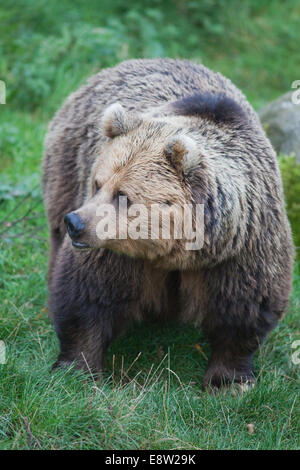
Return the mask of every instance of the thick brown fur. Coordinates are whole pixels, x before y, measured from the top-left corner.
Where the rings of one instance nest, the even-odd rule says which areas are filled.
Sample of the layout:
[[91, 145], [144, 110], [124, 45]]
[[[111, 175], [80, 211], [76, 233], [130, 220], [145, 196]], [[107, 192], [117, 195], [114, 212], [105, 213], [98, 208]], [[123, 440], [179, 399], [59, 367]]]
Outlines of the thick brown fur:
[[[49, 269], [50, 308], [61, 349], [57, 365], [75, 361], [80, 366], [98, 372], [102, 369], [105, 350], [113, 339], [132, 321], [139, 321], [151, 314], [175, 316], [182, 321], [192, 321], [201, 325], [210, 343], [212, 351], [203, 387], [253, 381], [253, 355], [286, 310], [291, 286], [293, 247], [284, 205], [283, 192], [276, 156], [262, 129], [256, 114], [240, 91], [227, 79], [191, 62], [166, 59], [152, 60], [133, 60], [103, 71], [91, 78], [87, 84], [70, 96], [51, 122], [46, 140], [43, 167], [44, 198], [51, 232], [51, 249]], [[148, 205], [158, 202], [166, 207], [170, 204], [204, 203], [205, 232], [203, 249], [196, 251], [185, 251], [181, 241], [170, 242], [125, 240], [99, 245], [94, 234], [97, 221], [93, 208], [112, 202], [118, 193], [125, 193], [131, 201]], [[63, 217], [73, 210], [86, 222], [85, 240], [93, 249], [83, 251], [75, 250], [66, 234]], [[115, 101], [122, 104], [107, 109]]]

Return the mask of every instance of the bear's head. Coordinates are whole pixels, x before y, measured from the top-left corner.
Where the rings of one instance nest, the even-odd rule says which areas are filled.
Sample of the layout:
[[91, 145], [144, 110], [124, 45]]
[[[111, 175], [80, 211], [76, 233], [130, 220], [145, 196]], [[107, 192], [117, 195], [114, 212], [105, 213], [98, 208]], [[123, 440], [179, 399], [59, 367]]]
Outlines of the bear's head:
[[194, 225], [195, 215], [190, 212], [192, 199], [191, 190], [187, 176], [199, 160], [199, 147], [196, 142], [182, 126], [182, 119], [175, 116], [164, 119], [125, 111], [121, 104], [115, 103], [107, 108], [100, 123], [101, 131], [106, 135], [106, 142], [102, 147], [92, 168], [85, 202], [78, 210], [66, 215], [65, 222], [74, 247], [78, 249], [94, 249], [107, 248], [127, 255], [155, 260], [180, 255], [186, 241], [192, 239], [187, 234], [188, 230], [184, 228], [184, 224]]

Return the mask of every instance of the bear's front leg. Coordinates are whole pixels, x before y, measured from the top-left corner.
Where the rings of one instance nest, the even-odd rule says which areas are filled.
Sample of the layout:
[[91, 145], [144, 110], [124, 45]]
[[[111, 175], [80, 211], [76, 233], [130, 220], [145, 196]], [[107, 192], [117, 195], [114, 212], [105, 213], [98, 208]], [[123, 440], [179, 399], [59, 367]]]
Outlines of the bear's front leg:
[[205, 376], [203, 382], [203, 388], [212, 391], [217, 388], [225, 387], [234, 383], [242, 385], [241, 389], [245, 389], [249, 386], [253, 386], [255, 380], [253, 370], [253, 357], [255, 352], [259, 346], [258, 338], [252, 337], [253, 338], [246, 337], [237, 329], [228, 329], [224, 324], [222, 327], [213, 329], [208, 332], [206, 331], [211, 347], [211, 355]]
[[205, 376], [203, 382], [203, 389], [212, 390], [233, 384], [234, 383], [239, 384], [242, 392], [253, 387], [255, 380], [253, 369], [253, 358], [256, 351], [262, 345], [267, 333], [277, 324], [277, 316], [272, 312], [264, 312], [264, 314], [251, 325], [246, 320], [244, 325], [235, 326], [229, 325], [227, 320], [221, 325], [214, 327], [204, 323], [204, 331], [209, 340], [211, 347], [211, 355]]
[[[253, 360], [254, 354], [264, 341], [267, 335], [277, 324], [280, 312], [276, 311], [274, 307], [279, 304], [269, 285], [269, 296], [264, 296], [261, 292], [268, 293], [263, 277], [255, 273], [247, 278], [246, 270], [240, 268], [241, 276], [231, 274], [238, 272], [236, 268], [224, 264], [223, 268], [219, 267], [209, 273], [206, 279], [208, 288], [208, 312], [203, 321], [203, 329], [211, 347], [211, 355], [203, 383], [203, 388], [212, 390], [235, 383], [240, 385], [242, 391], [254, 385]], [[262, 278], [262, 283], [257, 282]], [[253, 282], [254, 278], [258, 281]]]
[[76, 367], [98, 373], [102, 371], [105, 352], [110, 343], [117, 334], [121, 332], [132, 317], [138, 305], [136, 291], [130, 275], [134, 270], [131, 265], [133, 261], [127, 258], [119, 256], [109, 251], [76, 253], [70, 246], [67, 239], [59, 252], [50, 287], [50, 309], [53, 315], [54, 325], [60, 344], [60, 352], [54, 367], [57, 367], [74, 363]]
[[69, 309], [64, 308], [64, 316], [54, 315], [54, 324], [60, 345], [60, 352], [58, 358], [53, 367], [54, 368], [63, 366], [67, 366], [73, 363], [77, 369], [86, 369], [90, 371], [94, 374], [101, 373], [103, 366], [104, 354], [113, 336], [110, 334], [112, 329], [110, 323], [106, 323], [107, 317], [106, 312], [101, 310], [100, 306], [96, 304], [91, 304], [85, 307], [82, 313], [72, 302]]

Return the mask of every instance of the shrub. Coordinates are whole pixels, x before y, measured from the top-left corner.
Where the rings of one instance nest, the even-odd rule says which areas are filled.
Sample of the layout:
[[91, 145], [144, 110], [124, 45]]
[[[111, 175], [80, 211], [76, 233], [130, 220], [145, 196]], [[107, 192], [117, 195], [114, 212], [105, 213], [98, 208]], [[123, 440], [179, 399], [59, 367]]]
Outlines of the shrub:
[[283, 182], [284, 187], [287, 212], [292, 228], [294, 243], [297, 248], [297, 258], [300, 259], [300, 223], [299, 219], [300, 207], [300, 163], [296, 162], [295, 156], [281, 156], [279, 160]]

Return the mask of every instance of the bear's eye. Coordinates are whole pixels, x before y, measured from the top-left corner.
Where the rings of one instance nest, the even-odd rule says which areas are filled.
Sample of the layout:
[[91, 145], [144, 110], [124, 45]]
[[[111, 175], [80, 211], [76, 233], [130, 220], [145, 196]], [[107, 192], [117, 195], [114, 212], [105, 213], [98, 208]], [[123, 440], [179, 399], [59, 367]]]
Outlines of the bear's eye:
[[120, 201], [120, 197], [126, 197], [127, 199], [127, 206], [131, 205], [131, 202], [127, 195], [128, 194], [126, 194], [122, 191], [118, 191], [115, 196], [118, 201]]
[[97, 193], [100, 189], [100, 185], [95, 179], [94, 188], [94, 192]]

